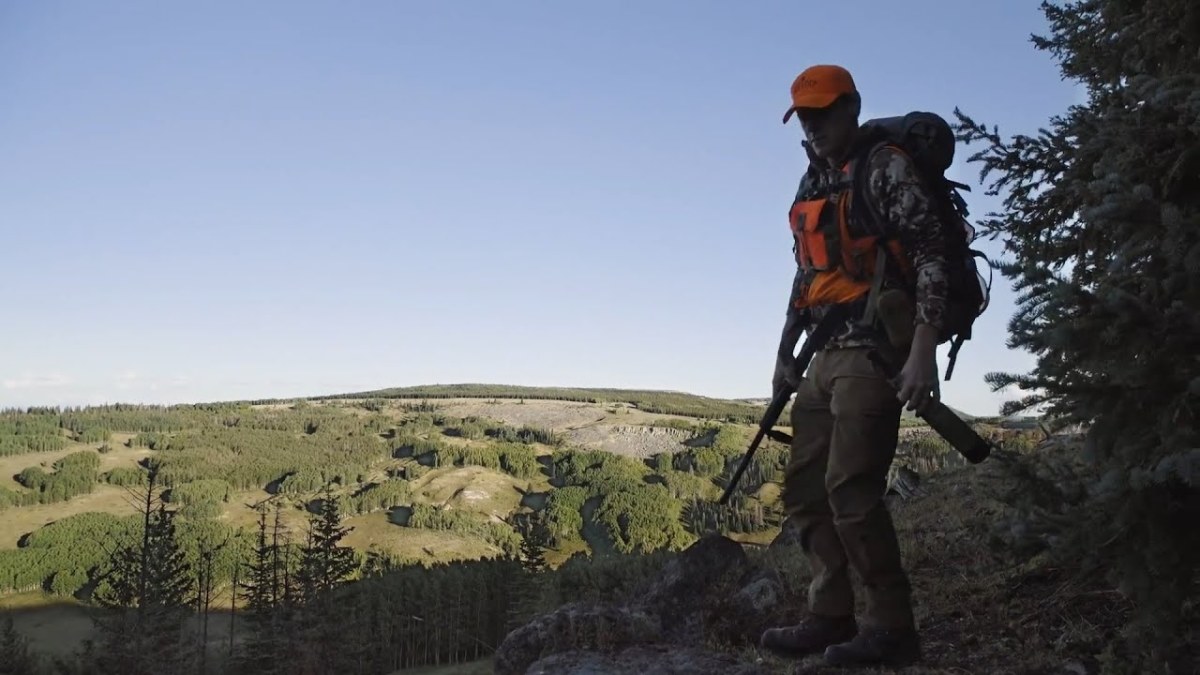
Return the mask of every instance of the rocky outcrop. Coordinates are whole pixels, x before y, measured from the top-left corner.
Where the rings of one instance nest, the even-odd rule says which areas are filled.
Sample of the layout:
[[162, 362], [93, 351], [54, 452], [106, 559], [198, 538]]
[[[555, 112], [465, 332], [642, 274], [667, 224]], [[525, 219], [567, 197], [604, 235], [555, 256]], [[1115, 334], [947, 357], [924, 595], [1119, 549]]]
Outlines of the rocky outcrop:
[[722, 645], [732, 647], [753, 645], [764, 628], [782, 621], [792, 622], [802, 602], [788, 596], [784, 585], [772, 568], [752, 564], [741, 545], [722, 535], [708, 535], [670, 560], [654, 578], [634, 591], [626, 601], [612, 604], [572, 603], [540, 617], [509, 634], [494, 655], [496, 675], [566, 673], [580, 675], [587, 673], [757, 673], [759, 669], [720, 652], [702, 649], [696, 645]]
[[508, 635], [494, 656], [494, 672], [498, 675], [515, 675], [526, 673], [531, 665], [547, 656], [561, 652], [588, 650], [611, 652], [633, 645], [660, 640], [660, 635], [656, 619], [643, 613], [624, 607], [592, 603], [570, 603], [513, 631]]
[[738, 645], [755, 643], [767, 623], [775, 619], [783, 604], [783, 586], [775, 571], [751, 565], [741, 545], [724, 536], [707, 536], [666, 564], [658, 577], [637, 593], [633, 605], [649, 615], [658, 617], [663, 634], [670, 641], [685, 643], [701, 640], [712, 640]]
[[571, 430], [567, 437], [570, 443], [617, 454], [645, 459], [660, 453], [676, 453], [687, 449], [685, 442], [691, 437], [692, 433], [682, 430], [665, 427], [622, 425], [594, 425]]

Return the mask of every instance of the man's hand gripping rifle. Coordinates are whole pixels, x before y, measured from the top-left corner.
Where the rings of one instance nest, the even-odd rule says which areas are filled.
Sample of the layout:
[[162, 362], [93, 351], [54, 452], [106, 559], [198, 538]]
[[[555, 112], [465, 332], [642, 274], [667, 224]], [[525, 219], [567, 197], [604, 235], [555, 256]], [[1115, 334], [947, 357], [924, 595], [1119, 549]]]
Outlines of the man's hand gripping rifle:
[[[762, 419], [757, 433], [719, 500], [720, 505], [727, 504], [733, 493], [742, 475], [749, 465], [755, 452], [765, 436], [790, 446], [792, 440], [790, 436], [773, 428], [795, 389], [786, 378], [779, 386]], [[793, 371], [797, 377], [802, 377], [816, 352], [820, 350], [829, 339], [845, 314], [841, 306], [833, 306], [811, 331], [800, 352], [795, 357]]]

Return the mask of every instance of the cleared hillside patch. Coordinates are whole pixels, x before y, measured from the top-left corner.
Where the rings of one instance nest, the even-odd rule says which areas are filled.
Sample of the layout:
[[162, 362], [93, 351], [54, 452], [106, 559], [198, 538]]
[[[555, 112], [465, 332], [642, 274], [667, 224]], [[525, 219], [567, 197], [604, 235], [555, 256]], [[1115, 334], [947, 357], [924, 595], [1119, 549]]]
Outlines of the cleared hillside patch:
[[362, 551], [374, 549], [390, 553], [403, 560], [425, 564], [450, 562], [457, 560], [472, 560], [501, 554], [501, 549], [484, 541], [477, 536], [400, 526], [392, 522], [387, 511], [347, 518], [343, 524], [354, 529], [343, 539], [343, 544]]
[[421, 501], [434, 505], [472, 511], [486, 515], [503, 518], [519, 508], [527, 486], [532, 482], [535, 493], [550, 488], [548, 481], [543, 476], [530, 482], [515, 478], [499, 471], [478, 466], [435, 469], [412, 484], [414, 495]]
[[75, 497], [68, 501], [46, 504], [37, 504], [7, 509], [0, 515], [0, 549], [17, 548], [20, 538], [48, 524], [70, 516], [90, 512], [99, 512], [125, 516], [134, 512], [136, 499], [124, 488], [109, 485], [97, 484], [93, 492]]

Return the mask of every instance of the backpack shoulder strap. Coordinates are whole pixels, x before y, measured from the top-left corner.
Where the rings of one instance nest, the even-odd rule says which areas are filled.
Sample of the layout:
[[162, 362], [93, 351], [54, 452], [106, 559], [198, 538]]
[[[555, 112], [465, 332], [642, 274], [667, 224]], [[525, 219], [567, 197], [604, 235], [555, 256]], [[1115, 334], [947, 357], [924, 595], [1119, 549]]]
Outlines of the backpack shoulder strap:
[[850, 179], [853, 191], [854, 216], [867, 219], [876, 235], [886, 239], [894, 234], [894, 230], [880, 212], [877, 204], [872, 195], [869, 183], [869, 168], [877, 153], [885, 148], [905, 154], [903, 148], [886, 140], [877, 140], [866, 145], [857, 152], [852, 159], [851, 175]]
[[869, 165], [877, 152], [885, 147], [892, 147], [903, 152], [900, 148], [886, 141], [875, 138], [863, 143], [853, 157], [850, 177], [853, 193], [852, 208], [854, 212], [853, 217], [869, 219], [872, 229], [878, 237], [874, 269], [864, 311], [858, 324], [865, 329], [875, 324], [877, 303], [886, 273], [887, 258], [891, 254], [887, 246], [888, 241], [894, 234], [886, 221], [879, 212], [878, 206], [871, 197], [867, 173]]

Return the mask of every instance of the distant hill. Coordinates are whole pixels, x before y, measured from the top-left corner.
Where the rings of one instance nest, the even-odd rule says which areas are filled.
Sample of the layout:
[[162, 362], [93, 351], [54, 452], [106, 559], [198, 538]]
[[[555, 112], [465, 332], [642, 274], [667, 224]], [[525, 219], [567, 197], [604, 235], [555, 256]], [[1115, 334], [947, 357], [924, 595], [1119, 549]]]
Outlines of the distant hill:
[[[367, 398], [402, 399], [481, 398], [492, 399], [534, 399], [568, 401], [602, 404], [611, 403], [625, 403], [649, 413], [673, 414], [757, 425], [770, 399], [765, 397], [732, 399], [709, 397], [678, 391], [601, 388], [547, 387], [473, 383], [462, 383], [388, 388], [370, 391], [314, 397], [310, 400], [360, 399]], [[951, 407], [958, 416], [969, 422], [977, 417]], [[905, 410], [903, 416], [906, 420], [917, 421], [915, 413]]]
[[553, 400], [600, 404], [622, 403], [632, 405], [645, 412], [661, 414], [672, 414], [744, 423], [756, 423], [762, 416], [762, 405], [741, 401], [701, 396], [677, 391], [598, 388], [543, 387], [491, 384], [465, 383], [390, 388], [329, 396], [313, 397], [313, 400], [360, 399], [367, 398], [394, 399], [459, 399], [464, 398]]

